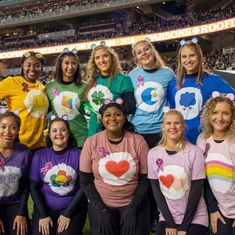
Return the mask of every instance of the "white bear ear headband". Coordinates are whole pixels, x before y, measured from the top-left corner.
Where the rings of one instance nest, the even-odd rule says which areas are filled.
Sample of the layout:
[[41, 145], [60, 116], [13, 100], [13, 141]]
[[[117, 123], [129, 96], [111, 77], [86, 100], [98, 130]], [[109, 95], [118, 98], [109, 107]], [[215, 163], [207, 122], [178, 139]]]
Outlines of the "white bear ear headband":
[[163, 113], [165, 114], [165, 113], [169, 112], [170, 108], [167, 106], [166, 105], [163, 109]]
[[[66, 115], [64, 115], [61, 117], [64, 121], [68, 121], [68, 116]], [[50, 118], [51, 121], [57, 118], [55, 115], [52, 115]]]
[[[235, 96], [233, 95], [235, 94], [229, 93], [226, 95], [224, 96], [228, 98], [232, 101], [234, 101]], [[220, 96], [223, 95], [218, 92], [219, 91], [214, 91], [212, 94], [212, 98], [215, 98]]]

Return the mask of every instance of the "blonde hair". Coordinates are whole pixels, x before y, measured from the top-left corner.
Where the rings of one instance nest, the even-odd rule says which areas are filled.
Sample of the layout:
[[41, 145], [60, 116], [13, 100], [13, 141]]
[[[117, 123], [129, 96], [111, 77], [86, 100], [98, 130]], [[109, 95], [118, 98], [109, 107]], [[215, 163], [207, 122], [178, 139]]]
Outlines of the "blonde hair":
[[153, 51], [154, 55], [154, 64], [156, 68], [159, 68], [166, 67], [166, 65], [162, 58], [161, 57], [159, 53], [155, 48], [153, 45], [153, 44], [146, 40], [141, 40], [137, 42], [132, 46], [132, 54], [135, 60], [136, 64], [138, 67], [142, 67], [142, 66], [138, 60], [136, 54], [135, 48], [138, 44], [142, 43], [146, 43], [144, 44]]
[[187, 47], [194, 51], [198, 59], [198, 75], [196, 83], [201, 85], [202, 84], [203, 68], [203, 55], [202, 50], [199, 44], [191, 41], [186, 41], [186, 43], [179, 49], [177, 57], [178, 64], [177, 69], [177, 87], [178, 89], [182, 86], [183, 82], [183, 78], [186, 73], [186, 72], [182, 65], [181, 61], [181, 57], [182, 49], [186, 47]]
[[227, 97], [222, 95], [209, 99], [205, 105], [201, 116], [201, 125], [203, 132], [203, 137], [206, 139], [213, 135], [213, 127], [210, 122], [210, 117], [215, 109], [216, 105], [219, 103], [223, 103], [223, 102], [227, 103], [230, 107], [232, 114], [232, 118], [231, 123], [226, 134], [226, 138], [230, 139], [234, 139], [235, 137], [235, 122], [234, 118], [235, 114], [235, 105], [234, 101], [233, 101]]
[[95, 63], [95, 55], [98, 50], [103, 49], [107, 50], [107, 51], [111, 57], [111, 65], [109, 77], [110, 77], [110, 85], [112, 81], [112, 80], [119, 72], [123, 72], [119, 58], [117, 53], [110, 47], [102, 45], [99, 45], [92, 50], [91, 55], [88, 62], [86, 70], [86, 78], [88, 83], [87, 85], [87, 89], [86, 93], [88, 93], [88, 92], [94, 85], [100, 72]]
[[[172, 109], [170, 110], [166, 113], [165, 113], [163, 117], [162, 128], [162, 136], [158, 144], [161, 146], [166, 146], [167, 141], [167, 137], [164, 131], [163, 125], [164, 125], [165, 118], [169, 115], [177, 115], [180, 119], [184, 126], [184, 130], [185, 128], [185, 123], [184, 118], [182, 114], [182, 113], [175, 109]], [[184, 132], [181, 137], [179, 142], [176, 145], [176, 151], [180, 151], [184, 149], [186, 146], [187, 142], [184, 136]]]

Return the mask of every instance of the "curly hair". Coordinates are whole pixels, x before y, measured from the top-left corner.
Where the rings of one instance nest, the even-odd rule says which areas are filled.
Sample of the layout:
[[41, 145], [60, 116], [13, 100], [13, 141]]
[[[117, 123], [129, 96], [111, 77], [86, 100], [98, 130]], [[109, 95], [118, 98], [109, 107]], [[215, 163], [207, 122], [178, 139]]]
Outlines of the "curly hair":
[[132, 46], [132, 54], [135, 60], [137, 67], [142, 67], [142, 66], [138, 60], [137, 58], [135, 49], [138, 44], [143, 43], [149, 48], [153, 51], [154, 57], [154, 61], [156, 68], [159, 68], [166, 67], [166, 65], [162, 58], [161, 57], [159, 53], [155, 48], [152, 43], [146, 40], [141, 40], [137, 42]]
[[[178, 116], [180, 118], [181, 122], [184, 126], [184, 130], [186, 126], [185, 123], [184, 118], [182, 114], [182, 113], [175, 109], [172, 109], [170, 110], [166, 113], [165, 113], [163, 117], [162, 128], [162, 136], [158, 144], [162, 146], [165, 146], [167, 142], [167, 137], [163, 127], [164, 123], [165, 120], [168, 115], [173, 115], [171, 114]], [[183, 133], [179, 141], [176, 145], [176, 150], [179, 151], [183, 150], [186, 147], [187, 141], [186, 141], [184, 133]]]
[[191, 41], [186, 41], [186, 43], [181, 47], [180, 48], [178, 52], [177, 59], [178, 63], [177, 70], [177, 88], [179, 88], [182, 86], [183, 82], [183, 78], [186, 73], [186, 72], [182, 65], [181, 58], [182, 49], [186, 47], [187, 47], [194, 51], [198, 59], [198, 75], [196, 83], [201, 85], [202, 81], [203, 71], [203, 55], [202, 50], [199, 44]]
[[210, 118], [215, 108], [218, 103], [224, 103], [224, 102], [228, 104], [231, 110], [232, 116], [231, 124], [230, 125], [226, 134], [226, 138], [230, 139], [230, 140], [235, 138], [235, 119], [234, 121], [235, 113], [235, 105], [234, 101], [233, 101], [227, 97], [222, 95], [209, 99], [206, 103], [203, 110], [201, 117], [201, 127], [203, 131], [203, 137], [206, 139], [213, 135], [213, 127], [210, 122]]
[[101, 49], [105, 49], [111, 57], [111, 67], [109, 73], [110, 83], [110, 85], [112, 80], [119, 72], [123, 72], [119, 58], [118, 54], [110, 47], [102, 45], [99, 45], [93, 49], [87, 65], [86, 72], [86, 79], [88, 83], [87, 86], [86, 93], [86, 95], [89, 91], [94, 85], [100, 72], [95, 62], [95, 55], [97, 51]]
[[62, 63], [64, 59], [66, 56], [71, 57], [75, 59], [77, 63], [77, 69], [75, 73], [74, 72], [73, 81], [77, 86], [80, 86], [81, 84], [81, 79], [82, 81], [81, 74], [81, 70], [79, 62], [79, 59], [77, 55], [70, 51], [66, 52], [64, 52], [59, 55], [56, 60], [54, 75], [54, 79], [61, 83], [63, 80]]

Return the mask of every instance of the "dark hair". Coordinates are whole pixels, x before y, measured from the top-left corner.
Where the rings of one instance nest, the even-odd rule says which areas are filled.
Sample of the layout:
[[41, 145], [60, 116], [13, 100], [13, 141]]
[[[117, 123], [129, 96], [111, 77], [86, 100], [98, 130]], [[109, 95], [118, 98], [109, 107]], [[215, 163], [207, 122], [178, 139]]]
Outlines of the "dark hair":
[[[32, 51], [29, 51], [25, 52], [21, 58], [20, 62], [21, 66], [21, 68], [25, 60], [30, 57], [34, 57], [38, 59], [42, 66], [43, 66], [44, 62], [45, 64], [45, 59], [44, 55], [40, 54], [42, 53]], [[22, 67], [21, 69], [21, 76], [25, 75], [23, 73], [23, 69]]]
[[73, 82], [78, 86], [82, 85], [81, 84], [81, 79], [82, 81], [81, 74], [81, 70], [79, 62], [79, 58], [78, 58], [77, 54], [75, 54], [71, 51], [67, 51], [69, 52], [64, 52], [59, 55], [56, 60], [54, 75], [55, 80], [56, 80], [61, 83], [63, 80], [62, 64], [63, 59], [67, 56], [75, 58], [78, 64], [77, 67], [77, 69], [73, 77]]
[[[134, 127], [132, 123], [128, 121], [126, 110], [124, 106], [118, 103], [114, 102], [111, 102], [107, 104], [104, 104], [100, 107], [99, 112], [101, 116], [101, 120], [103, 117], [104, 113], [107, 109], [111, 107], [115, 107], [119, 110], [121, 111], [125, 118], [125, 122], [123, 126], [124, 129], [131, 132], [134, 132]], [[101, 125], [101, 127], [104, 131], [105, 127], [103, 125], [102, 121], [100, 121]]]
[[57, 117], [57, 118], [54, 119], [49, 122], [48, 129], [48, 133], [46, 137], [46, 145], [47, 147], [51, 147], [53, 143], [52, 142], [49, 135], [51, 128], [52, 124], [55, 122], [57, 122], [62, 121], [66, 126], [69, 132], [69, 138], [67, 144], [68, 147], [74, 147], [76, 146], [76, 142], [74, 137], [70, 130], [69, 124], [68, 121], [67, 121], [62, 118]]
[[[0, 122], [3, 118], [7, 118], [10, 117], [14, 118], [15, 121], [19, 130], [20, 130], [21, 120], [18, 115], [17, 115], [12, 112], [6, 111], [8, 112], [2, 113], [0, 115]], [[15, 141], [19, 142], [19, 132], [16, 137]]]

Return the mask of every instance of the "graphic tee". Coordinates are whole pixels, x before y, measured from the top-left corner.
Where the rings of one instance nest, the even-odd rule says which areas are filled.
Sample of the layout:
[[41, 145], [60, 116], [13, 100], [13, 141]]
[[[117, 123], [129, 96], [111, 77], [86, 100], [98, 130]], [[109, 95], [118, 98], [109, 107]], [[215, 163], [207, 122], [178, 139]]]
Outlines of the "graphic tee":
[[87, 98], [89, 102], [89, 104], [94, 111], [90, 113], [90, 119], [89, 123], [88, 136], [91, 136], [99, 131], [99, 122], [97, 118], [97, 116], [99, 109], [102, 105], [104, 100], [107, 99], [111, 100], [115, 100], [118, 98], [123, 98], [123, 94], [129, 92], [133, 92], [133, 87], [131, 81], [129, 77], [121, 73], [118, 73], [112, 80], [112, 82], [109, 78], [105, 78], [100, 75], [99, 75], [97, 79], [97, 83], [95, 85], [88, 93]]
[[51, 81], [53, 82], [48, 83], [46, 87], [46, 91], [50, 104], [51, 104], [52, 112], [55, 116], [62, 117], [65, 115], [68, 117], [69, 126], [72, 133], [76, 140], [78, 147], [82, 147], [87, 137], [87, 122], [85, 118], [84, 105], [84, 98], [85, 83], [82, 83], [81, 86], [78, 86], [73, 83], [69, 84], [65, 84], [55, 81]]
[[32, 156], [30, 151], [26, 146], [19, 143], [15, 143], [13, 152], [7, 157], [4, 157], [0, 152], [0, 204], [11, 204], [20, 202], [21, 188], [19, 187], [20, 181], [22, 178], [27, 178], [28, 176], [29, 171], [31, 162], [31, 158]]
[[200, 133], [200, 117], [202, 108], [208, 99], [211, 98], [213, 92], [216, 91], [223, 94], [232, 93], [235, 95], [235, 90], [226, 82], [220, 77], [216, 75], [204, 73], [202, 79], [202, 85], [196, 83], [197, 79], [197, 75], [189, 76], [189, 75], [184, 77], [184, 81], [180, 89], [176, 89], [176, 80], [174, 79], [170, 82], [168, 94], [169, 94], [169, 99], [171, 108], [175, 108], [180, 111], [183, 115], [186, 122], [186, 137], [191, 143], [196, 144], [197, 137]]
[[94, 183], [96, 188], [104, 203], [110, 207], [120, 207], [128, 205], [132, 200], [134, 194], [138, 184], [138, 174], [147, 174], [147, 159], [148, 147], [142, 136], [130, 132], [126, 132], [122, 141], [118, 144], [111, 144], [107, 138], [106, 131], [107, 130], [100, 132], [93, 136], [88, 138], [84, 145], [81, 155], [80, 168], [81, 171], [94, 174]]
[[21, 76], [14, 77], [8, 77], [0, 82], [0, 99], [5, 99], [7, 106], [9, 111], [17, 110], [19, 112], [19, 116], [21, 120], [21, 125], [19, 135], [21, 143], [26, 145], [31, 149], [39, 148], [45, 146], [44, 134], [43, 133], [46, 123], [46, 117], [49, 103], [46, 95], [44, 90], [44, 86], [39, 82], [32, 83], [27, 81]]
[[64, 209], [69, 205], [73, 198], [79, 188], [78, 180], [79, 168], [80, 150], [77, 148], [69, 148], [65, 153], [61, 155], [57, 155], [53, 152], [52, 148], [45, 148], [36, 152], [33, 158], [30, 173], [30, 179], [37, 182], [41, 182], [42, 186], [41, 191], [45, 199], [47, 205], [50, 209], [58, 211]]
[[167, 68], [160, 68], [156, 71], [152, 73], [146, 71], [141, 68], [137, 68], [132, 70], [129, 75], [133, 84], [135, 92], [135, 96], [137, 105], [135, 114], [132, 116], [131, 121], [134, 125], [137, 132], [143, 134], [152, 134], [161, 132], [161, 126], [163, 115], [163, 107], [167, 105], [167, 92], [168, 86], [171, 80], [175, 77], [174, 73], [171, 69]]
[[203, 138], [203, 135], [200, 135], [197, 140], [197, 144], [206, 154], [205, 162], [206, 164], [206, 173], [210, 187], [217, 201], [219, 209], [224, 216], [228, 218], [235, 219], [235, 199], [234, 201], [235, 195], [235, 142], [227, 140], [227, 139], [220, 143], [216, 143], [212, 137], [207, 139]]
[[[204, 158], [203, 154], [201, 150], [195, 146], [188, 143], [185, 149], [173, 155], [169, 155], [166, 151], [164, 147], [160, 146], [153, 148], [149, 151], [148, 158], [148, 179], [158, 179], [159, 181], [160, 189], [164, 196], [169, 209], [171, 213], [175, 223], [180, 225], [182, 223], [185, 213], [188, 201], [189, 194], [192, 180], [197, 180], [205, 178], [205, 171]], [[208, 225], [208, 218], [206, 204], [202, 195], [198, 205], [197, 210], [191, 223], [196, 224]], [[164, 221], [164, 217], [160, 213], [160, 221]]]

